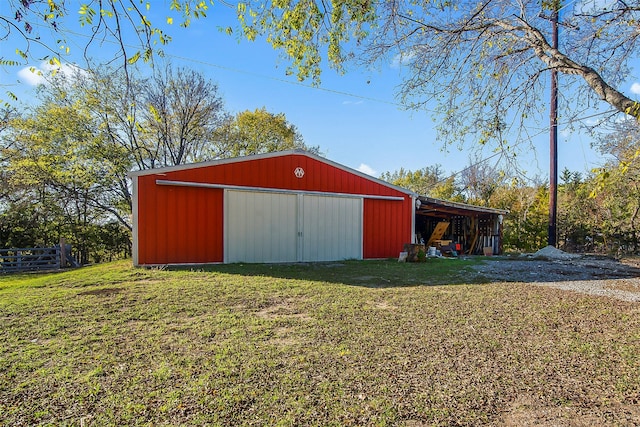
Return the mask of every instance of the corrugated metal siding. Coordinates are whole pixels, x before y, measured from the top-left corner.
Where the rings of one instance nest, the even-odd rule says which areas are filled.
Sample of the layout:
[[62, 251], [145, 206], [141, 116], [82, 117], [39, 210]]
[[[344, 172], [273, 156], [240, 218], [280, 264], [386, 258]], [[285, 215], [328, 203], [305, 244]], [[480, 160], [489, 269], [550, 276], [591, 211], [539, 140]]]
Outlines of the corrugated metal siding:
[[157, 186], [155, 182], [156, 176], [139, 177], [138, 190], [138, 264], [194, 263], [223, 262], [223, 242], [222, 238], [223, 218], [223, 190], [196, 188]]
[[302, 210], [303, 220], [302, 241], [303, 239], [302, 261], [327, 261], [349, 259], [362, 259], [362, 199], [358, 198], [332, 197], [305, 195], [301, 198], [303, 206]]
[[297, 196], [293, 194], [282, 194], [236, 191], [226, 191], [226, 215], [225, 228], [227, 235], [225, 243], [226, 256], [224, 262], [295, 262], [297, 258]]
[[364, 202], [363, 234], [364, 258], [384, 258], [397, 257], [400, 251], [402, 251], [404, 243], [411, 243], [411, 203], [383, 200], [365, 199]]
[[[200, 168], [188, 169], [164, 173], [156, 179], [193, 182], [211, 183], [242, 186], [342, 193], [396, 196], [403, 196], [404, 194], [378, 183], [334, 167], [318, 160], [301, 155], [289, 155], [281, 157], [244, 161]], [[301, 178], [297, 178], [294, 174], [295, 167], [302, 167], [306, 174]]]

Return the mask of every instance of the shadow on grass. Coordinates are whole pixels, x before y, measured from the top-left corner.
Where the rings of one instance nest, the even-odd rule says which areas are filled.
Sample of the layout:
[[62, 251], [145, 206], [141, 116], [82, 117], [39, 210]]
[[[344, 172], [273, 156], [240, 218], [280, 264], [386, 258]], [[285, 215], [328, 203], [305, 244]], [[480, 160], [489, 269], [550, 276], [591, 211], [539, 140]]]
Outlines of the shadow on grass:
[[453, 285], [487, 283], [483, 275], [477, 272], [476, 267], [483, 263], [482, 258], [472, 257], [461, 257], [459, 258], [429, 258], [425, 262], [415, 263], [401, 263], [394, 259], [382, 260], [350, 260], [334, 262], [267, 264], [238, 263], [202, 266], [203, 267], [172, 266], [169, 270], [189, 270], [206, 271], [247, 276], [261, 276], [277, 278], [334, 283], [375, 288], [413, 286]]
[[260, 264], [243, 263], [211, 265], [199, 267], [173, 266], [169, 270], [189, 270], [206, 271], [247, 276], [261, 276], [286, 279], [317, 281], [375, 288], [475, 284], [482, 284], [498, 282], [558, 282], [582, 280], [604, 280], [640, 277], [640, 268], [623, 264], [611, 259], [588, 257], [570, 260], [535, 259], [503, 256], [497, 257], [467, 256], [456, 258], [428, 258], [425, 262], [415, 263], [399, 263], [396, 259], [380, 260], [351, 260], [336, 262], [314, 263]]

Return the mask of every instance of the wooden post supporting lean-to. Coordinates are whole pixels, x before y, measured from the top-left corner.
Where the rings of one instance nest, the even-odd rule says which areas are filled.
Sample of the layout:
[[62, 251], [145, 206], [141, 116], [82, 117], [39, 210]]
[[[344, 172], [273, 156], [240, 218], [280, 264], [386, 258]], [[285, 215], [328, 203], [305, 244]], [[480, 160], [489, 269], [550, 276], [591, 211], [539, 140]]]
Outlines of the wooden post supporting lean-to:
[[471, 217], [471, 224], [470, 228], [473, 235], [472, 242], [469, 248], [468, 254], [470, 255], [473, 254], [478, 237], [478, 227], [477, 218], [475, 217]]

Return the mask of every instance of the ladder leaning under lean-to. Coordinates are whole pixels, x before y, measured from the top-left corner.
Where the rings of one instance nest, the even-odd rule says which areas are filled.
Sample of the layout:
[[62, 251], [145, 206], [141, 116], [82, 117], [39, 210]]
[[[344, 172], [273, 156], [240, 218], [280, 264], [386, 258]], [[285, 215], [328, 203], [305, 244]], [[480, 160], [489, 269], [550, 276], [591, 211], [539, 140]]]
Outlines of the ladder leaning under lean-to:
[[450, 222], [444, 221], [443, 222], [439, 222], [436, 226], [429, 239], [426, 246], [428, 247], [433, 245], [434, 241], [441, 240], [443, 236], [450, 224]]

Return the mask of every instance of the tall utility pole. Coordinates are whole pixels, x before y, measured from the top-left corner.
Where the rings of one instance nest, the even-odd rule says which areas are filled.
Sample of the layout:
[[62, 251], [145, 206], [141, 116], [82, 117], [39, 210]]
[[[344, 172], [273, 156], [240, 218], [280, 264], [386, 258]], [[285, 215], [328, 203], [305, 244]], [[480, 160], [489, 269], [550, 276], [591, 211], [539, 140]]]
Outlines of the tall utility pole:
[[[551, 73], [551, 93], [550, 116], [550, 167], [549, 172], [550, 176], [549, 197], [549, 214], [548, 237], [548, 245], [555, 247], [557, 244], [557, 228], [556, 224], [557, 218], [557, 186], [558, 174], [557, 167], [558, 163], [557, 144], [557, 120], [558, 98], [558, 71], [552, 68]], [[553, 1], [553, 8], [551, 17], [552, 27], [552, 47], [557, 50], [558, 48], [559, 30], [558, 19], [560, 4], [560, 0]]]

